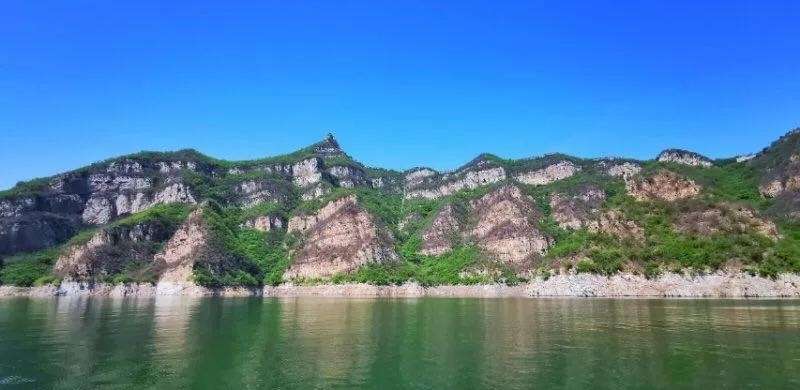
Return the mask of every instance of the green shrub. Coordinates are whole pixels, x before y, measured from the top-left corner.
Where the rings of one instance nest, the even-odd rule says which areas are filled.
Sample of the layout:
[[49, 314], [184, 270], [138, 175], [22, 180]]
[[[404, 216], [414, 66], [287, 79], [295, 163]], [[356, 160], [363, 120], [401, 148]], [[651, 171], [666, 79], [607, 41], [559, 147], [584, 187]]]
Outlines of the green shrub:
[[49, 276], [53, 265], [58, 255], [57, 250], [50, 249], [43, 251], [21, 254], [4, 259], [4, 265], [0, 272], [0, 283], [8, 285], [27, 287], [33, 286], [36, 282], [44, 277]]
[[132, 226], [143, 223], [155, 222], [159, 222], [168, 227], [175, 228], [181, 224], [187, 217], [191, 211], [191, 206], [180, 203], [168, 203], [155, 205], [145, 210], [128, 216], [113, 223], [112, 226]]
[[590, 259], [581, 259], [576, 265], [576, 271], [580, 273], [598, 273], [598, 268], [594, 262]]
[[52, 285], [60, 285], [62, 279], [53, 275], [46, 275], [40, 277], [34, 281], [33, 285], [39, 287], [39, 286]]
[[479, 250], [473, 246], [463, 246], [454, 249], [440, 256], [425, 256], [415, 271], [414, 278], [421, 284], [427, 286], [450, 284], [458, 284], [469, 281], [463, 280], [460, 274], [471, 266], [476, 264], [481, 257]]

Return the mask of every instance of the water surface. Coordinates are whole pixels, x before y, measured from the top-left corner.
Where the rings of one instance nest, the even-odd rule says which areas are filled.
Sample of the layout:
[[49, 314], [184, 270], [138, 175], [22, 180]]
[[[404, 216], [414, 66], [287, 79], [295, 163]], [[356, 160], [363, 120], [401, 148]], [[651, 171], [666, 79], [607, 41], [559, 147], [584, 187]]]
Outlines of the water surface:
[[800, 388], [800, 301], [754, 300], [474, 299], [346, 299], [304, 298], [282, 299], [161, 297], [154, 299], [59, 298], [55, 299], [0, 299], [0, 387], [77, 389], [84, 388], [231, 388], [430, 388], [434, 389], [559, 388]]

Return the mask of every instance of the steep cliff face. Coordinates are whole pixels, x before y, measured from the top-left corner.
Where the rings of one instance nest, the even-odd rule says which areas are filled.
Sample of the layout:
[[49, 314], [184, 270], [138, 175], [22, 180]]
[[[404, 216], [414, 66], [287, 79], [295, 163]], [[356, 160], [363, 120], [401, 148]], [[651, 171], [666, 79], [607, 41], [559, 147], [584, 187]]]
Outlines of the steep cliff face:
[[212, 245], [212, 236], [211, 231], [203, 217], [203, 209], [198, 209], [190, 215], [164, 246], [163, 250], [155, 255], [154, 261], [159, 270], [158, 282], [177, 283], [189, 283], [193, 280], [192, 276], [196, 261], [223, 261], [225, 255]]
[[184, 212], [182, 208], [172, 209], [162, 208], [163, 213], [154, 212], [149, 214], [141, 214], [136, 217], [124, 220], [119, 223], [102, 228], [93, 233], [85, 242], [75, 242], [65, 248], [55, 263], [54, 274], [67, 280], [84, 281], [107, 281], [113, 277], [123, 277], [135, 280], [154, 280], [158, 272], [154, 266], [154, 257], [163, 243], [169, 239], [176, 230]]
[[678, 149], [669, 149], [661, 152], [657, 157], [657, 161], [662, 162], [669, 162], [693, 166], [711, 167], [713, 163], [709, 158], [694, 152]]
[[284, 275], [284, 279], [307, 278], [321, 278], [355, 271], [360, 266], [370, 263], [384, 263], [396, 260], [397, 256], [393, 249], [392, 238], [385, 229], [380, 229], [375, 219], [360, 206], [355, 195], [329, 202], [316, 213], [311, 215], [296, 216], [289, 220], [288, 232], [300, 235], [302, 244], [293, 256], [293, 263]]
[[482, 186], [499, 182], [506, 179], [506, 173], [504, 168], [493, 165], [485, 161], [480, 161], [454, 172], [442, 175], [436, 174], [430, 174], [430, 171], [420, 170], [413, 172], [406, 176], [406, 198], [421, 198], [434, 199], [450, 195], [464, 189], [474, 189]]
[[431, 256], [441, 255], [453, 249], [453, 243], [457, 240], [461, 233], [462, 225], [459, 221], [455, 206], [451, 204], [447, 204], [438, 212], [428, 228], [422, 233], [422, 244], [420, 250], [420, 254]]
[[538, 229], [538, 220], [541, 216], [532, 198], [524, 195], [516, 186], [504, 186], [470, 203], [471, 212], [476, 223], [469, 233], [469, 237], [476, 242], [478, 246], [494, 256], [500, 261], [511, 268], [520, 270], [530, 268], [535, 258], [542, 255], [552, 243], [552, 238], [545, 235]]
[[522, 173], [515, 176], [515, 179], [522, 183], [532, 185], [544, 185], [573, 176], [576, 173], [582, 169], [570, 161], [559, 161], [559, 162], [549, 165], [541, 169]]
[[621, 162], [613, 160], [603, 160], [598, 163], [599, 168], [608, 175], [613, 177], [628, 178], [632, 177], [640, 173], [642, 169], [640, 165], [632, 162]]
[[199, 163], [184, 161], [138, 161], [129, 157], [105, 163], [100, 163], [83, 170], [58, 175], [41, 184], [38, 190], [29, 195], [12, 195], [0, 200], [0, 254], [4, 254], [38, 249], [54, 245], [65, 240], [87, 225], [101, 225], [123, 216], [142, 211], [159, 204], [174, 203], [196, 204], [196, 199], [191, 190], [176, 172], [183, 169], [199, 170]]
[[[762, 195], [769, 198], [779, 198], [780, 203], [790, 203], [789, 206], [797, 206], [800, 190], [800, 129], [794, 129], [746, 162], [751, 166], [757, 169], [760, 173], [760, 184], [759, 189]], [[800, 209], [800, 207], [789, 207], [793, 212]]]
[[240, 183], [234, 187], [234, 192], [233, 203], [245, 207], [251, 207], [261, 203], [265, 203], [274, 202], [283, 204], [291, 200], [292, 194], [292, 187], [286, 182], [268, 178], [270, 179], [248, 180]]
[[592, 217], [597, 214], [599, 210], [606, 198], [605, 192], [597, 186], [593, 185], [588, 185], [578, 190], [574, 195], [558, 193], [552, 195], [550, 201], [550, 205], [554, 218], [560, 227], [567, 229], [578, 229], [586, 226]]
[[650, 176], [639, 176], [626, 181], [626, 187], [629, 194], [638, 200], [642, 201], [647, 200], [653, 200], [674, 201], [689, 198], [696, 196], [700, 193], [701, 187], [692, 180], [683, 177], [671, 171], [665, 170], [661, 170]]

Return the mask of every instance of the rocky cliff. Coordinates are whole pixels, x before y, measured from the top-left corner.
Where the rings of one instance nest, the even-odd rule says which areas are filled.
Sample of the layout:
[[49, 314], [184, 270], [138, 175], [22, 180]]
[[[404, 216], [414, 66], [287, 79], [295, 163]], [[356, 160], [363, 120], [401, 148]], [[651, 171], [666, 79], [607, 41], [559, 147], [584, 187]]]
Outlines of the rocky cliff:
[[211, 158], [194, 151], [144, 152], [103, 161], [81, 169], [23, 183], [0, 193], [0, 283], [28, 285], [63, 280], [82, 282], [153, 282], [215, 286], [242, 286], [319, 281], [395, 284], [413, 281], [426, 285], [491, 282], [516, 283], [527, 278], [568, 273], [614, 274], [622, 271], [650, 277], [666, 272], [743, 272], [769, 276], [800, 271], [800, 132], [796, 129], [751, 157], [713, 160], [691, 151], [669, 148], [650, 161], [615, 158], [585, 159], [559, 154], [510, 161], [487, 153], [450, 172], [418, 167], [403, 172], [366, 166], [351, 158], [330, 135], [320, 142], [286, 155], [236, 163]]

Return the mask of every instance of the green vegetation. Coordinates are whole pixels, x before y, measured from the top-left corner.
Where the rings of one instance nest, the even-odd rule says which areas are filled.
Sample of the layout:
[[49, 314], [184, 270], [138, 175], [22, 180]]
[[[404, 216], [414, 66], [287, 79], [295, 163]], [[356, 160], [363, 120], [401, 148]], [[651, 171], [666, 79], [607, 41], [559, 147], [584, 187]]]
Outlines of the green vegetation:
[[8, 285], [12, 285], [26, 287], [45, 284], [56, 279], [50, 277], [50, 272], [59, 253], [55, 248], [36, 252], [19, 254], [14, 256], [3, 259], [3, 266], [0, 270], [0, 283]]
[[154, 284], [157, 282], [158, 276], [154, 269], [152, 263], [140, 259], [126, 262], [120, 271], [100, 278], [101, 282], [113, 284], [140, 283], [147, 283]]
[[158, 204], [138, 213], [132, 214], [117, 221], [109, 225], [111, 227], [117, 226], [130, 227], [138, 224], [158, 222], [164, 226], [173, 229], [178, 227], [186, 218], [192, 210], [191, 206], [179, 203], [170, 203], [166, 204]]
[[[500, 268], [497, 264], [481, 261], [484, 257], [476, 247], [470, 245], [458, 247], [440, 256], [427, 256], [415, 255], [413, 261], [404, 258], [397, 262], [382, 264], [368, 264], [361, 267], [353, 274], [340, 274], [332, 277], [331, 282], [339, 284], [351, 282], [381, 285], [398, 285], [412, 280], [424, 286], [431, 286], [449, 284], [468, 284], [491, 283], [497, 281], [503, 281], [511, 284], [520, 281], [510, 271]], [[479, 273], [484, 269], [488, 271], [497, 270], [500, 277], [495, 278], [487, 274]], [[473, 270], [478, 272], [469, 272]]]
[[[574, 267], [577, 271], [609, 275], [625, 270], [653, 276], [665, 271], [712, 271], [733, 264], [755, 274], [775, 277], [782, 272], [800, 272], [800, 222], [774, 219], [776, 215], [787, 215], [798, 206], [789, 199], [769, 200], [760, 195], [758, 186], [769, 168], [771, 175], [786, 169], [800, 142], [799, 132], [784, 137], [749, 163], [737, 163], [734, 159], [718, 160], [710, 168], [652, 161], [643, 163], [643, 176], [665, 168], [693, 180], [704, 188], [697, 198], [672, 202], [636, 201], [627, 195], [623, 179], [610, 177], [593, 161], [560, 154], [522, 159], [507, 159], [484, 153], [455, 172], [477, 166], [503, 167], [509, 177], [566, 160], [580, 166], [581, 170], [569, 178], [540, 186], [521, 185], [512, 179], [456, 193], [438, 200], [404, 199], [401, 191], [403, 172], [367, 167], [345, 154], [323, 156], [316, 149], [330, 146], [327, 140], [285, 155], [263, 159], [234, 162], [214, 159], [190, 149], [176, 152], [142, 152], [96, 163], [71, 173], [77, 176], [104, 170], [111, 161], [133, 160], [142, 163], [149, 174], [157, 162], [192, 161], [197, 168], [181, 170], [180, 176], [198, 200], [210, 203], [203, 213], [213, 232], [213, 250], [194, 267], [194, 280], [207, 286], [279, 284], [290, 263], [290, 255], [298, 246], [298, 238], [281, 229], [267, 233], [242, 227], [245, 221], [260, 216], [276, 216], [288, 221], [292, 216], [316, 213], [323, 205], [346, 196], [356, 196], [360, 205], [374, 217], [380, 228], [391, 232], [399, 258], [398, 262], [365, 265], [350, 275], [335, 275], [332, 282], [363, 282], [384, 285], [415, 281], [425, 285], [500, 282], [515, 283], [519, 281], [512, 271], [487, 258], [469, 239], [457, 234], [452, 239], [453, 251], [440, 256], [421, 256], [422, 234], [445, 204], [452, 206], [461, 226], [472, 224], [469, 202], [511, 182], [534, 199], [540, 212], [538, 226], [554, 243], [545, 256], [530, 266], [545, 275], [550, 267]], [[634, 239], [586, 230], [566, 230], [558, 227], [549, 204], [553, 193], [576, 195], [589, 186], [600, 188], [607, 194], [600, 212], [612, 210], [638, 226]], [[284, 176], [255, 168], [259, 166], [289, 165], [311, 157], [322, 158], [326, 166], [349, 166], [363, 170], [370, 178], [386, 178], [388, 188], [337, 188], [335, 180], [320, 182], [330, 192], [319, 199], [301, 200], [301, 191]], [[778, 240], [764, 236], [747, 226], [699, 235], [690, 234], [677, 226], [688, 213], [744, 206], [777, 221], [781, 236]], [[27, 286], [57, 281], [50, 273], [59, 248], [7, 258], [0, 272], [1, 283]], [[175, 230], [193, 208], [178, 204], [158, 205], [99, 228], [85, 229], [74, 236], [61, 248], [86, 243], [100, 229], [112, 229], [147, 222]], [[148, 282], [156, 279], [150, 263], [127, 259], [124, 268], [102, 278], [109, 283]], [[251, 180], [265, 186], [277, 201], [244, 208], [233, 206], [245, 200], [239, 186]], [[45, 191], [52, 177], [18, 183], [14, 188], [0, 192], [0, 199], [36, 195]], [[156, 186], [165, 183], [162, 177], [154, 179]], [[155, 248], [136, 248], [152, 252]], [[778, 206], [786, 210], [776, 213]]]
[[[199, 263], [194, 270], [194, 278], [198, 284], [206, 286], [236, 285], [241, 286], [253, 286], [263, 284], [280, 284], [282, 274], [289, 265], [289, 261], [284, 230], [265, 232], [240, 227], [246, 218], [254, 210], [244, 210], [232, 207], [224, 208], [218, 206], [207, 208], [203, 214], [213, 233], [217, 246], [234, 257], [233, 261], [222, 268], [210, 263]], [[259, 206], [262, 211], [274, 206]]]
[[27, 181], [18, 182], [14, 187], [6, 190], [0, 191], [0, 200], [4, 199], [15, 198], [30, 196], [35, 196], [45, 189], [46, 189], [52, 177], [47, 177], [45, 178], [38, 178]]

